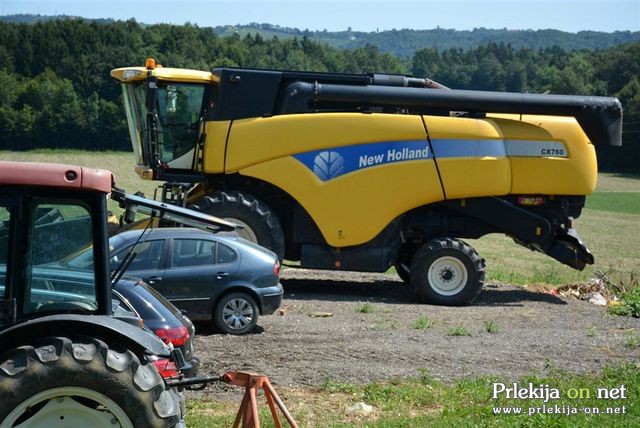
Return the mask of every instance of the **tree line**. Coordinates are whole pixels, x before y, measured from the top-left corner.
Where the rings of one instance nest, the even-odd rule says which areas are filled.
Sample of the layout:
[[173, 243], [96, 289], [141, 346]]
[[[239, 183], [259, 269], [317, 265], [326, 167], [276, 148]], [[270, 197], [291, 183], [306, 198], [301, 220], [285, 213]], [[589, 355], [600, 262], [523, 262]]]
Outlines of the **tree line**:
[[402, 73], [429, 77], [453, 88], [543, 93], [611, 95], [620, 97], [625, 109], [625, 133], [623, 149], [605, 149], [600, 154], [601, 166], [609, 170], [638, 170], [640, 161], [640, 43], [630, 43], [598, 51], [578, 50], [569, 51], [556, 47], [540, 49], [519, 48], [503, 43], [490, 43], [469, 49], [454, 48], [439, 50], [430, 47], [416, 51], [412, 58], [398, 58], [369, 44], [353, 49], [338, 49], [306, 38], [264, 38], [258, 34], [220, 37], [211, 29], [188, 24], [180, 26], [166, 24], [145, 26], [134, 21], [90, 22], [79, 20], [55, 20], [33, 24], [0, 23], [0, 149], [27, 150], [38, 148], [74, 148], [92, 150], [131, 150], [119, 86], [109, 76], [110, 70], [117, 67], [143, 64], [145, 58], [153, 57], [166, 66], [208, 70], [214, 67], [227, 66], [354, 73], [371, 72]]

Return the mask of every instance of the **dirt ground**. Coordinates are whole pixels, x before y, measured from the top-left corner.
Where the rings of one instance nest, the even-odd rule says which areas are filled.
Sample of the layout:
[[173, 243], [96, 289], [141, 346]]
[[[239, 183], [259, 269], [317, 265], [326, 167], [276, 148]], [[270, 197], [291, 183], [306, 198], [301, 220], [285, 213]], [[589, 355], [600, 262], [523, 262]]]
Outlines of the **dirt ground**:
[[[202, 373], [222, 373], [228, 370], [245, 370], [268, 375], [274, 385], [297, 388], [322, 386], [327, 380], [354, 383], [364, 383], [396, 377], [419, 376], [425, 369], [435, 378], [445, 382], [471, 375], [496, 375], [513, 380], [530, 373], [543, 374], [554, 367], [577, 373], [596, 372], [604, 367], [626, 362], [640, 363], [640, 348], [629, 344], [640, 340], [640, 319], [609, 316], [605, 309], [583, 301], [556, 296], [505, 284], [486, 284], [483, 292], [471, 307], [443, 307], [417, 304], [409, 288], [394, 275], [326, 272], [289, 269], [284, 272], [282, 280], [285, 291], [281, 314], [260, 317], [255, 333], [242, 336], [213, 334], [201, 325], [196, 340], [197, 352], [203, 362]], [[465, 327], [471, 336], [454, 336], [450, 331], [457, 327]], [[418, 328], [415, 322], [426, 317], [434, 323], [429, 328]], [[225, 387], [211, 386], [207, 394], [222, 393]], [[491, 323], [498, 331], [489, 333], [484, 323]]]

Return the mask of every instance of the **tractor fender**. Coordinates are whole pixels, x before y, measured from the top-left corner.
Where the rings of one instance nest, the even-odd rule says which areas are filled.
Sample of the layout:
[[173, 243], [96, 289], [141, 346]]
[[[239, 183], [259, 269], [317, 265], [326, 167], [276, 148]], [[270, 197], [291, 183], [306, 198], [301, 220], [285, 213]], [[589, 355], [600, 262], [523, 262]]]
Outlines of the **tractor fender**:
[[141, 328], [110, 316], [99, 315], [56, 314], [32, 319], [13, 326], [0, 332], [0, 354], [10, 349], [27, 344], [38, 338], [54, 336], [62, 336], [66, 337], [80, 335], [88, 336], [100, 339], [110, 344], [119, 343], [138, 355], [149, 353], [163, 357], [169, 357], [171, 353], [170, 349], [158, 338], [151, 333]]

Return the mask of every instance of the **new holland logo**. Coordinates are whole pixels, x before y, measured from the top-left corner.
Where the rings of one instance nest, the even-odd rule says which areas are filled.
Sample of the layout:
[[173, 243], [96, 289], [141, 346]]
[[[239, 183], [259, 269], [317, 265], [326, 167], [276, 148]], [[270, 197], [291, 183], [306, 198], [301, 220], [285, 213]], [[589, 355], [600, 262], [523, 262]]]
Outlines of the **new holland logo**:
[[431, 155], [427, 140], [403, 140], [401, 141], [388, 141], [337, 147], [327, 150], [311, 151], [293, 155], [293, 157], [302, 163], [320, 179], [325, 182], [356, 171], [385, 164], [426, 159], [430, 159]]
[[324, 151], [317, 154], [314, 159], [313, 166], [313, 171], [321, 180], [326, 181], [343, 174], [344, 172], [344, 166], [345, 162], [343, 156], [334, 151]]

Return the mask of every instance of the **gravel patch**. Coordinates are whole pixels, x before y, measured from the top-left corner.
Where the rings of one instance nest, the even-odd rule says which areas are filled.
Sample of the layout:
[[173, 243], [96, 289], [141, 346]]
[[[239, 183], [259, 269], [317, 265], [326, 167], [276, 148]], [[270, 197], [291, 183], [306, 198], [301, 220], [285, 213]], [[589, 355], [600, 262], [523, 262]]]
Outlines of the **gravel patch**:
[[[435, 378], [447, 382], [468, 376], [493, 375], [512, 380], [531, 373], [543, 374], [552, 369], [561, 369], [576, 373], [599, 372], [602, 368], [626, 362], [640, 363], [640, 351], [627, 346], [628, 339], [639, 335], [640, 319], [609, 316], [605, 309], [586, 302], [538, 292], [506, 284], [488, 283], [474, 304], [466, 307], [446, 307], [417, 304], [411, 290], [394, 275], [316, 271], [287, 268], [282, 277], [285, 294], [280, 314], [261, 317], [256, 332], [243, 336], [213, 334], [206, 325], [198, 325], [197, 352], [203, 363], [202, 373], [223, 373], [229, 370], [244, 370], [268, 375], [274, 386], [297, 387], [320, 387], [329, 380], [353, 383], [365, 383], [399, 377], [419, 376], [426, 371]], [[454, 336], [451, 331], [457, 327], [464, 327], [470, 336]], [[221, 391], [227, 387], [212, 384], [211, 389]], [[486, 327], [485, 323], [491, 324], [495, 329]]]

